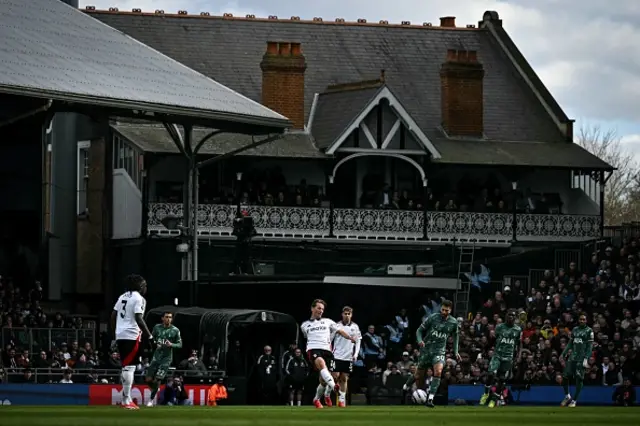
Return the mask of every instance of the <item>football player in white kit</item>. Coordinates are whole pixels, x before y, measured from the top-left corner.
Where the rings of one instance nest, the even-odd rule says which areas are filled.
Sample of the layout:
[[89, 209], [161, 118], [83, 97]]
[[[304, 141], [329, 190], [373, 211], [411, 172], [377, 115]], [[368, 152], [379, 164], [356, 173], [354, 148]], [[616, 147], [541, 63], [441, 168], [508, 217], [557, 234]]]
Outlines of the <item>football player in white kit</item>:
[[322, 318], [326, 305], [324, 301], [320, 299], [315, 299], [311, 306], [311, 318], [301, 325], [301, 330], [307, 340], [307, 356], [310, 363], [320, 374], [318, 387], [313, 401], [315, 408], [324, 408], [320, 400], [324, 397], [325, 405], [332, 406], [331, 395], [331, 391], [339, 392], [340, 388], [335, 382], [332, 375], [329, 370], [333, 368], [333, 355], [331, 345], [333, 335], [336, 333], [349, 340], [355, 342], [355, 338], [349, 335], [346, 331], [339, 329], [337, 325], [333, 320], [326, 318]]
[[333, 354], [335, 361], [335, 367], [333, 370], [333, 378], [337, 381], [339, 386], [338, 399], [338, 407], [346, 407], [346, 400], [347, 384], [349, 375], [353, 370], [353, 363], [357, 358], [360, 348], [362, 338], [360, 329], [356, 323], [352, 322], [353, 309], [349, 306], [345, 306], [342, 310], [342, 320], [337, 323], [339, 329], [346, 332], [355, 339], [355, 344], [352, 340], [344, 338], [341, 334], [336, 334], [333, 341]]
[[139, 408], [131, 398], [131, 391], [134, 380], [134, 375], [141, 338], [143, 332], [153, 341], [152, 335], [143, 318], [146, 302], [143, 296], [146, 292], [147, 284], [143, 277], [136, 275], [129, 275], [125, 280], [125, 287], [127, 291], [120, 296], [114, 306], [111, 317], [111, 326], [115, 333], [115, 344], [121, 357], [122, 369], [121, 377], [122, 385], [122, 408], [135, 410]]

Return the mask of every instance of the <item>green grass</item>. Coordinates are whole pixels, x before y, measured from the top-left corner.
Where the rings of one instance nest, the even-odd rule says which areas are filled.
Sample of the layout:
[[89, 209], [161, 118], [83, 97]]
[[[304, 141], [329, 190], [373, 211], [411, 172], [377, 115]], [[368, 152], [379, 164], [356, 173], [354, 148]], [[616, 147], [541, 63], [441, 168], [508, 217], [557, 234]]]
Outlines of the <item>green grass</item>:
[[440, 407], [431, 410], [424, 407], [409, 406], [405, 407], [349, 407], [345, 409], [329, 408], [319, 410], [309, 407], [168, 407], [142, 408], [138, 411], [127, 411], [118, 407], [50, 407], [28, 406], [0, 406], [0, 425], [87, 426], [161, 426], [179, 424], [188, 426], [205, 425], [235, 426], [286, 425], [300, 425], [317, 426], [321, 425], [340, 426], [366, 425], [379, 426], [410, 426], [414, 425], [445, 426], [534, 426], [543, 425], [547, 426], [630, 425], [638, 424], [640, 411], [634, 408], [580, 407], [575, 408], [545, 407], [507, 407], [491, 409], [484, 407]]

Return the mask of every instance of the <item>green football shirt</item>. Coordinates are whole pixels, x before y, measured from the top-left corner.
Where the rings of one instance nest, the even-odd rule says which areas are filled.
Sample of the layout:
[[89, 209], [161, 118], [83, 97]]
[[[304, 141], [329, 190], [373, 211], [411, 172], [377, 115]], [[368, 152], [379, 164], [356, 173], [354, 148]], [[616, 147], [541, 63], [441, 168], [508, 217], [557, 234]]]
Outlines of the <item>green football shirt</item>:
[[423, 341], [425, 345], [422, 351], [438, 355], [445, 355], [447, 342], [449, 337], [453, 335], [454, 341], [454, 352], [458, 354], [458, 323], [456, 319], [449, 315], [447, 319], [443, 319], [441, 313], [435, 313], [431, 315], [421, 324], [416, 333], [418, 341]]
[[[182, 342], [180, 332], [178, 328], [172, 325], [166, 327], [162, 324], [156, 324], [153, 329], [152, 334], [157, 344], [157, 347], [152, 358], [157, 361], [163, 361], [172, 360], [172, 349], [178, 349], [182, 347]], [[170, 347], [166, 346], [166, 342], [170, 342], [173, 345]]]
[[496, 340], [494, 355], [503, 360], [512, 360], [521, 340], [522, 329], [517, 325], [510, 326], [505, 323], [501, 323], [495, 328]]
[[592, 329], [586, 325], [584, 326], [577, 326], [572, 330], [570, 342], [565, 351], [570, 348], [571, 349], [570, 360], [575, 361], [582, 362], [590, 357], [594, 339], [594, 333]]

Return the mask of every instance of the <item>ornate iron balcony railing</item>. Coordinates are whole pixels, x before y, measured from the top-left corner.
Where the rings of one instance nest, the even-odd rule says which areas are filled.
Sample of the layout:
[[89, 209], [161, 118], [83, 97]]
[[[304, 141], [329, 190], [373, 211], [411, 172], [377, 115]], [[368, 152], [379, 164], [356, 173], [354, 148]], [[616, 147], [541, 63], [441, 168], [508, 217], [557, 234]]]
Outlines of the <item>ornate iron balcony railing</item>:
[[[423, 239], [424, 213], [420, 211], [373, 209], [333, 209], [333, 235], [330, 235], [330, 208], [258, 206], [248, 206], [244, 209], [253, 217], [258, 237], [271, 238], [320, 239], [335, 238], [339, 240], [416, 241]], [[427, 212], [427, 239], [434, 242], [469, 241], [505, 243], [512, 240], [513, 214], [457, 212]], [[600, 237], [600, 216], [585, 215], [519, 214], [516, 217], [516, 234], [518, 241], [582, 241]], [[199, 205], [198, 210], [198, 234], [204, 238], [228, 237], [232, 235], [232, 225], [237, 206], [227, 205]], [[148, 229], [150, 234], [170, 236], [179, 234], [179, 231], [169, 231], [160, 222], [168, 214], [182, 217], [182, 204], [153, 203], [149, 206]]]

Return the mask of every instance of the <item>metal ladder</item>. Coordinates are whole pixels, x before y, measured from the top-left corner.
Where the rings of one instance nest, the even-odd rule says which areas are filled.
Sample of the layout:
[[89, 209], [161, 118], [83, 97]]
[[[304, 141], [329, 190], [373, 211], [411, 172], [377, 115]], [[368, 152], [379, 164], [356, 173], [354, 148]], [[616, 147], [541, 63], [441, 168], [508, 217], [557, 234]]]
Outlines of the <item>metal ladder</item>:
[[454, 307], [454, 313], [457, 317], [461, 317], [467, 320], [469, 306], [470, 294], [470, 284], [468, 280], [463, 280], [461, 275], [467, 273], [471, 274], [473, 271], [474, 258], [475, 252], [475, 242], [472, 243], [464, 244], [459, 247], [459, 252], [458, 273], [457, 277], [458, 281], [458, 288], [455, 294]]

